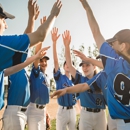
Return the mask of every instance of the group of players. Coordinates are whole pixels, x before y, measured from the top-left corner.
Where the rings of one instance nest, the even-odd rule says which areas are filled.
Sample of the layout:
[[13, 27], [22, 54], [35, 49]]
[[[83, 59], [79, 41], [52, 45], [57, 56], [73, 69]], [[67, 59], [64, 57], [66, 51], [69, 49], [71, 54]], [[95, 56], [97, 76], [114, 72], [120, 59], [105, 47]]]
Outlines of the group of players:
[[[56, 47], [57, 41], [60, 36], [58, 33], [58, 28], [53, 28], [51, 32], [53, 45], [54, 73], [54, 78], [56, 82], [56, 90], [51, 97], [57, 96], [59, 106], [56, 117], [56, 130], [66, 130], [67, 127], [70, 130], [75, 130], [76, 120], [75, 103], [80, 99], [81, 108], [79, 126], [79, 130], [107, 130], [107, 124], [105, 112], [106, 105], [107, 105], [109, 112], [108, 126], [109, 130], [129, 130], [130, 126], [130, 91], [129, 87], [130, 69], [130, 30], [126, 29], [119, 31], [112, 39], [105, 40], [100, 31], [100, 29], [87, 0], [80, 0], [81, 3], [86, 12], [89, 24], [95, 41], [100, 52], [100, 61], [86, 56], [82, 53], [76, 50], [72, 50], [74, 54], [82, 59], [82, 62], [78, 65], [81, 67], [84, 74], [80, 73], [74, 66], [71, 60], [70, 48], [71, 38], [70, 32], [67, 29], [62, 35], [63, 42], [65, 47], [65, 54], [66, 60], [63, 65], [65, 73], [62, 74], [58, 63], [58, 59]], [[3, 82], [4, 76], [9, 76], [10, 81], [7, 104], [3, 117], [3, 124], [4, 130], [23, 130], [27, 120], [28, 128], [30, 130], [46, 130], [46, 104], [49, 103], [49, 85], [45, 71], [47, 66], [47, 61], [50, 57], [45, 56], [47, 51], [50, 47], [41, 48], [43, 42], [53, 22], [58, 15], [62, 6], [61, 0], [57, 0], [54, 4], [48, 18], [44, 17], [41, 20], [41, 24], [36, 31], [33, 32], [34, 23], [38, 16], [40, 11], [36, 1], [30, 0], [28, 1], [29, 18], [27, 27], [23, 35], [6, 36], [2, 36], [3, 31], [8, 27], [5, 21], [6, 18], [14, 19], [14, 16], [4, 11], [2, 6], [0, 6], [0, 52], [1, 57], [0, 68], [0, 108], [2, 109], [4, 105], [4, 86]], [[29, 58], [25, 62], [29, 47], [34, 46], [36, 44], [35, 55]], [[34, 61], [30, 77], [28, 77], [24, 68]], [[96, 66], [104, 69], [97, 74], [96, 70]]]

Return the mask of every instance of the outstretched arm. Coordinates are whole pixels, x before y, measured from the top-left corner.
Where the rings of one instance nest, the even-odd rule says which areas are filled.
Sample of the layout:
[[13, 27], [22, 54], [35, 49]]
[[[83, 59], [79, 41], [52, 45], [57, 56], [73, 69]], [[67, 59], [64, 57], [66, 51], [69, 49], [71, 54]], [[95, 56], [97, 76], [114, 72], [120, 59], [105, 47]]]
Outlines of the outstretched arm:
[[90, 88], [87, 83], [81, 83], [83, 84], [78, 84], [71, 87], [67, 87], [64, 89], [58, 90], [54, 92], [51, 96], [52, 99], [54, 96], [58, 96], [56, 97], [58, 98], [68, 93], [70, 94], [75, 93], [80, 93], [85, 91], [89, 89], [90, 89]]
[[55, 72], [57, 72], [59, 68], [59, 66], [58, 59], [56, 46], [58, 38], [60, 37], [60, 33], [58, 36], [58, 28], [54, 27], [56, 28], [53, 28], [52, 32], [51, 30], [51, 34], [53, 45], [53, 54], [54, 64]]
[[99, 61], [95, 59], [87, 57], [81, 52], [76, 50], [73, 50], [73, 53], [84, 61], [88, 62], [92, 64], [101, 68], [104, 68], [102, 62], [103, 61]]
[[65, 54], [67, 66], [69, 67], [69, 70], [71, 74], [73, 77], [74, 79], [76, 74], [76, 69], [75, 68], [72, 64], [70, 52], [70, 45], [71, 39], [70, 32], [66, 30], [64, 33], [65, 34], [62, 34], [63, 41], [65, 48]]
[[46, 51], [51, 47], [46, 47], [42, 49], [37, 53], [37, 54], [29, 58], [24, 62], [20, 64], [14, 66], [6, 69], [4, 71], [4, 76], [9, 76], [21, 70], [36, 60], [42, 58], [46, 53]]
[[33, 2], [33, 0], [29, 0], [28, 3], [28, 13], [29, 15], [27, 28], [25, 29], [24, 33], [29, 33], [33, 32], [34, 28], [35, 20], [37, 19], [40, 12], [39, 9], [39, 7], [36, 2], [38, 1]]
[[[42, 42], [40, 42], [35, 48], [35, 54], [39, 53], [38, 52], [42, 47]], [[36, 61], [35, 59], [34, 66], [36, 68], [37, 68], [39, 64], [40, 60], [41, 59], [37, 59]], [[46, 16], [44, 16], [41, 20], [40, 18], [40, 23], [43, 24], [46, 20]]]
[[30, 46], [32, 46], [40, 42], [43, 42], [46, 36], [50, 29], [50, 28], [54, 22], [59, 13], [62, 6], [61, 1], [59, 0], [57, 0], [57, 3], [56, 1], [52, 8], [51, 12], [45, 23], [44, 23], [40, 26], [38, 28], [34, 33], [26, 34], [29, 36], [30, 42]]
[[90, 7], [87, 1], [88, 0], [80, 0], [80, 1], [82, 5], [86, 11], [87, 16], [89, 24], [90, 27], [94, 38], [98, 48], [100, 50], [101, 45], [105, 42], [105, 40], [100, 31], [99, 25], [98, 24], [96, 20]]

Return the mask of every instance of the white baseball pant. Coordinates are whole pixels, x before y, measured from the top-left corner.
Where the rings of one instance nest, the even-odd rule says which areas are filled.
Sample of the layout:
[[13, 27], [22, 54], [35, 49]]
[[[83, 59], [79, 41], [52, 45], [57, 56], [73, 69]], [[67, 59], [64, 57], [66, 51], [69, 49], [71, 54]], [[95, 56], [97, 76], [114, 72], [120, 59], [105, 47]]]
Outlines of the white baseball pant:
[[42, 109], [38, 108], [37, 108], [35, 103], [30, 103], [27, 109], [27, 118], [28, 130], [46, 130], [46, 107]]
[[69, 109], [66, 108], [68, 107], [59, 106], [58, 111], [56, 117], [56, 130], [66, 130], [68, 128], [70, 130], [75, 130], [76, 124], [76, 113], [74, 105], [73, 108]]
[[100, 112], [90, 112], [85, 110], [83, 106], [80, 114], [79, 129], [80, 130], [106, 130], [107, 128], [107, 120], [105, 112], [106, 111], [101, 109]]
[[109, 130], [117, 130], [117, 124], [116, 120], [115, 120], [111, 118], [109, 112], [108, 115], [108, 126]]
[[25, 113], [25, 110], [28, 108], [23, 108], [22, 106], [8, 105], [4, 112], [3, 119], [3, 126], [4, 130], [24, 130], [26, 122], [27, 122], [27, 117]]

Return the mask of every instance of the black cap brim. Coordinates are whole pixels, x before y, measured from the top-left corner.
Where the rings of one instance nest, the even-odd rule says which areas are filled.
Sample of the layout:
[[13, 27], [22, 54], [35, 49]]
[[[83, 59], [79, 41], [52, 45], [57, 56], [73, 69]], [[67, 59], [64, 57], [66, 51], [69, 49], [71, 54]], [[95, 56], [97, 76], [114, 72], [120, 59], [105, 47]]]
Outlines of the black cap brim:
[[80, 68], [83, 64], [91, 64], [88, 62], [82, 61], [79, 65]]
[[45, 56], [41, 59], [45, 59], [44, 58], [47, 60], [51, 59], [47, 56]]

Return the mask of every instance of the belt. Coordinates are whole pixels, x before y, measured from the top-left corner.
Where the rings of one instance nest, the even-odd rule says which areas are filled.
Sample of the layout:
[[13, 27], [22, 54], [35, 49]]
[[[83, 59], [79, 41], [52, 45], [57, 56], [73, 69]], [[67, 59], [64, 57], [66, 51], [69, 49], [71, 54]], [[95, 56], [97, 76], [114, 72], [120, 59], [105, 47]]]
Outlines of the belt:
[[45, 105], [40, 105], [36, 104], [36, 108], [40, 109], [44, 109], [45, 107]]
[[125, 124], [126, 123], [130, 123], [130, 119], [124, 119]]
[[21, 108], [21, 111], [24, 112], [28, 109], [26, 108]]
[[[24, 112], [28, 109], [27, 108], [17, 107], [17, 109], [23, 112]], [[15, 108], [15, 106], [13, 107], [11, 106], [6, 106], [6, 110], [7, 108], [7, 107], [11, 108]]]
[[63, 106], [62, 109], [68, 109], [66, 110], [73, 109], [73, 106], [66, 106], [68, 107]]
[[85, 110], [90, 112], [94, 112], [95, 113], [100, 112], [101, 109], [95, 108], [96, 109], [92, 108], [83, 107], [84, 109]]

